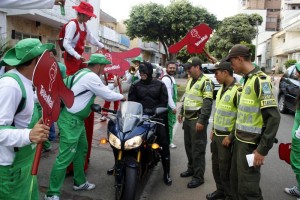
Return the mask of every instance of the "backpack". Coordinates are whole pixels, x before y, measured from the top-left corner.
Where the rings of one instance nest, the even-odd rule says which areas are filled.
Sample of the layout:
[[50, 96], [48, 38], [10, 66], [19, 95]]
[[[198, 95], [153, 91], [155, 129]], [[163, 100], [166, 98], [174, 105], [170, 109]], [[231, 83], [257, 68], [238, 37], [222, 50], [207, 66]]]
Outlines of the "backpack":
[[[76, 25], [76, 29], [73, 39], [76, 37], [80, 29], [78, 21], [75, 19], [72, 20], [68, 22], [68, 23], [64, 24], [61, 30], [60, 31], [58, 41], [58, 45], [62, 51], [65, 51], [65, 49], [63, 45], [65, 34], [66, 30], [66, 26], [68, 25], [69, 22], [74, 21]], [[86, 26], [85, 29], [86, 31]], [[84, 25], [85, 27], [85, 24]]]

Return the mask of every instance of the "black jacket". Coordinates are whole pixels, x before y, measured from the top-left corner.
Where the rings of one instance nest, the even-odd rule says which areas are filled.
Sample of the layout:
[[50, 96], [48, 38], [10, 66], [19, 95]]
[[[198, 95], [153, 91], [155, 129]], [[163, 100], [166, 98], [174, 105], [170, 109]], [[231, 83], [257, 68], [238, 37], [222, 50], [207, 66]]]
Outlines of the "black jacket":
[[133, 83], [130, 88], [129, 91], [128, 96], [128, 100], [141, 103], [143, 105], [144, 113], [146, 114], [153, 115], [157, 107], [167, 107], [168, 103], [168, 96], [167, 89], [164, 83], [161, 81], [153, 79], [154, 80], [148, 81], [144, 81], [140, 80]]

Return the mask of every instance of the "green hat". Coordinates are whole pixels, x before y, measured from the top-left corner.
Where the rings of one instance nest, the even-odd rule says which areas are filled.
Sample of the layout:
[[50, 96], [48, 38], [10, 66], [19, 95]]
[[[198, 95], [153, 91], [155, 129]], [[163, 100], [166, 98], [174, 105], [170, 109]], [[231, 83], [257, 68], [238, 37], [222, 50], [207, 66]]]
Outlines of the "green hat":
[[90, 64], [110, 64], [112, 63], [108, 60], [106, 58], [103, 54], [93, 54], [90, 56], [90, 60], [83, 63]]
[[299, 70], [300, 72], [300, 63], [296, 63], [295, 66], [298, 72]]
[[58, 65], [63, 79], [64, 78], [66, 77], [66, 67], [63, 63], [59, 62], [58, 61]]
[[28, 38], [26, 39], [20, 40], [15, 46], [7, 51], [3, 58], [3, 61], [7, 64], [11, 66], [14, 66], [22, 64], [40, 55], [46, 50], [50, 50], [54, 48], [54, 44], [49, 44], [51, 43], [46, 44], [42, 44], [39, 39], [32, 38]]
[[142, 57], [138, 56], [131, 61], [133, 63], [137, 61], [141, 63], [142, 61], [143, 63], [143, 61]]

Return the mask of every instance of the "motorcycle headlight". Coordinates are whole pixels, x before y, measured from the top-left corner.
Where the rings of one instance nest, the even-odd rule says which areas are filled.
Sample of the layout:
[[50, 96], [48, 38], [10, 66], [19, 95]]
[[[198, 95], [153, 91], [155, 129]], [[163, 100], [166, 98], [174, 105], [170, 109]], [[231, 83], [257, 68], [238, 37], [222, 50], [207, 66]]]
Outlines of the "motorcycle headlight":
[[109, 136], [109, 143], [113, 146], [118, 149], [121, 149], [121, 143], [120, 139], [115, 136], [114, 134], [110, 133]]
[[128, 150], [129, 149], [133, 149], [139, 147], [142, 143], [142, 137], [140, 136], [136, 136], [130, 139], [125, 142], [124, 148]]

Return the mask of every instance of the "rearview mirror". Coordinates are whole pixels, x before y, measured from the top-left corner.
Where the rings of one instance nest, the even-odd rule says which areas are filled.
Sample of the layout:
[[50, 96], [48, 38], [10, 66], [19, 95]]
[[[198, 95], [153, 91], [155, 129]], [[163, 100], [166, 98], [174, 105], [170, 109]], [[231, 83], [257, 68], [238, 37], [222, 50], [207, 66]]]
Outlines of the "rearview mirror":
[[92, 104], [91, 107], [92, 111], [97, 112], [101, 112], [101, 106], [98, 104]]

